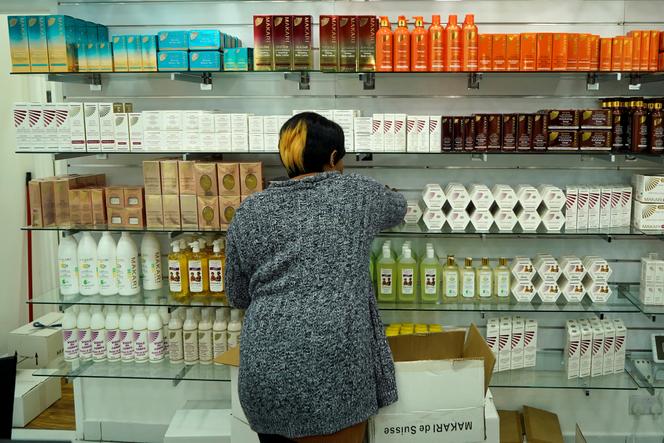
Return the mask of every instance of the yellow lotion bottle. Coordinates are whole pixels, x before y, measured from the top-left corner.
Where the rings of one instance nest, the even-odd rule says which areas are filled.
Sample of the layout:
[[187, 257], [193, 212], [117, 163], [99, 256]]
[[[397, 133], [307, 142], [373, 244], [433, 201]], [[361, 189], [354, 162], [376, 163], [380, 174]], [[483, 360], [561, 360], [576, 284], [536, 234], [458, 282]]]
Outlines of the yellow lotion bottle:
[[180, 249], [180, 241], [174, 241], [171, 243], [172, 251], [168, 257], [168, 270], [169, 290], [172, 297], [181, 302], [189, 296], [187, 259], [185, 255]]
[[382, 256], [378, 259], [376, 267], [376, 273], [378, 292], [378, 300], [382, 302], [392, 302], [396, 301], [396, 289], [394, 283], [394, 279], [396, 276], [396, 264], [391, 252], [389, 243], [386, 242], [382, 248]]
[[476, 279], [476, 275], [475, 270], [472, 266], [472, 258], [466, 256], [464, 267], [460, 270], [461, 296], [463, 302], [473, 301], [476, 297], [476, 287], [475, 283]]
[[483, 257], [481, 261], [481, 265], [477, 271], [477, 280], [476, 284], [477, 290], [476, 290], [478, 297], [481, 301], [489, 301], [493, 294], [493, 273], [492, 269], [489, 265], [489, 260], [487, 257]]
[[398, 294], [398, 301], [403, 302], [414, 302], [416, 299], [416, 291], [418, 274], [417, 269], [417, 261], [413, 258], [411, 249], [409, 245], [405, 244], [397, 267], [399, 279]]
[[455, 263], [455, 259], [453, 255], [448, 255], [446, 264], [443, 269], [443, 294], [445, 302], [455, 303], [459, 302], [459, 271], [458, 267]]
[[511, 273], [508, 264], [508, 259], [502, 256], [499, 260], [499, 265], [494, 270], [494, 296], [497, 301], [501, 303], [508, 303], [509, 301], [511, 286]]
[[208, 261], [209, 277], [209, 286], [210, 294], [213, 299], [222, 299], [225, 295], [224, 283], [225, 267], [225, 255], [222, 246], [223, 239], [218, 239], [212, 242], [213, 246], [212, 253], [209, 257]]
[[194, 241], [189, 245], [192, 249], [192, 253], [188, 260], [189, 289], [193, 297], [206, 297], [209, 293], [208, 255], [204, 252], [201, 253], [199, 241]]
[[436, 303], [440, 302], [440, 264], [438, 259], [435, 254], [433, 246], [431, 243], [427, 243], [426, 248], [426, 254], [420, 264], [421, 300], [422, 302], [431, 303]]

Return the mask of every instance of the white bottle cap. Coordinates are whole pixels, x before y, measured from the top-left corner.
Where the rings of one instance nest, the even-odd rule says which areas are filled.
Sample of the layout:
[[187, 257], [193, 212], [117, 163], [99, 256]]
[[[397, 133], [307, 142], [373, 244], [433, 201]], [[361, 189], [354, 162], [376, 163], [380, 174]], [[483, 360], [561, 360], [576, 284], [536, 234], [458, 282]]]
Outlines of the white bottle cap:
[[231, 321], [240, 321], [240, 311], [237, 309], [231, 309]]

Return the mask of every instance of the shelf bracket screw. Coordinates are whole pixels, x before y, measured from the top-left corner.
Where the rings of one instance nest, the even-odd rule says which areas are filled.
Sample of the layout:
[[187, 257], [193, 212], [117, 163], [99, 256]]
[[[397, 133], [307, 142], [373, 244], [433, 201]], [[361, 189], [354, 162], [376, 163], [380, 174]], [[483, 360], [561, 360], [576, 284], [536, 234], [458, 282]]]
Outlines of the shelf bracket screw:
[[480, 82], [482, 79], [482, 74], [480, 73], [469, 73], [468, 76], [468, 84], [467, 89], [473, 89], [478, 90], [480, 86]]
[[375, 88], [375, 73], [371, 72], [367, 73], [362, 73], [359, 75], [360, 81], [364, 82], [363, 83], [363, 89], [366, 90], [374, 90]]
[[599, 89], [599, 84], [598, 80], [597, 73], [592, 72], [587, 74], [586, 86], [588, 91], [598, 91]]

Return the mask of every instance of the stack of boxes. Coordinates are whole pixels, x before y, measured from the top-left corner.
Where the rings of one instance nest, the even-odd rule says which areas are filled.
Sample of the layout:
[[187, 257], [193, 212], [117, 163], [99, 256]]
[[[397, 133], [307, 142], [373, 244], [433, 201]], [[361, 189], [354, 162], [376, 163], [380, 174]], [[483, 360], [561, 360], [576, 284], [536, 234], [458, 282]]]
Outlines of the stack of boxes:
[[660, 306], [664, 305], [664, 260], [659, 259], [658, 254], [652, 253], [641, 259], [640, 299], [644, 305], [656, 305]]
[[376, 40], [376, 33], [380, 24], [375, 16], [351, 16], [321, 15], [320, 20], [319, 36], [320, 40], [320, 53], [319, 58], [321, 71], [332, 72], [371, 72], [376, 70], [376, 58], [375, 54]]
[[560, 257], [559, 264], [562, 274], [558, 282], [561, 293], [565, 300], [569, 303], [578, 303], [582, 301], [586, 294], [586, 290], [583, 284], [583, 280], [586, 274], [586, 270], [582, 260], [578, 257], [574, 256], [565, 256]]
[[385, 332], [387, 337], [402, 335], [425, 334], [443, 332], [443, 327], [439, 324], [424, 324], [402, 323], [394, 323], [387, 325]]
[[632, 177], [632, 181], [634, 188], [634, 217], [632, 223], [634, 228], [641, 230], [664, 231], [664, 175], [653, 175], [637, 174]]
[[566, 191], [566, 206], [565, 222], [567, 231], [593, 229], [599, 229], [619, 227], [626, 227], [630, 225], [631, 211], [632, 187], [621, 185], [594, 185], [590, 186], [567, 186]]
[[544, 111], [547, 121], [548, 151], [564, 151], [577, 150], [608, 151], [612, 150], [611, 128], [612, 130], [610, 110], [604, 109], [596, 110], [552, 110]]
[[608, 281], [613, 271], [605, 258], [594, 256], [586, 256], [583, 260], [583, 265], [586, 270], [586, 274], [583, 280], [584, 287], [591, 300], [595, 303], [606, 303], [612, 294]]
[[520, 303], [531, 303], [536, 293], [536, 291], [533, 282], [536, 272], [533, 262], [529, 257], [518, 256], [513, 259], [511, 267], [511, 271], [513, 278], [511, 290], [513, 296], [516, 301]]
[[157, 71], [157, 39], [156, 35], [117, 35], [112, 37], [113, 63], [113, 71], [118, 72], [152, 72]]
[[188, 71], [221, 71], [225, 64], [229, 63], [229, 70], [246, 71], [251, 66], [252, 52], [250, 48], [241, 48], [241, 43], [239, 39], [216, 30], [178, 30], [160, 31], [156, 38], [158, 43], [157, 64], [157, 70], [169, 72]]
[[588, 377], [594, 377], [624, 372], [626, 348], [626, 339], [627, 331], [622, 320], [618, 319], [608, 320], [595, 317], [588, 319], [568, 320], [566, 324], [565, 368], [568, 379]]
[[552, 256], [548, 254], [538, 254], [535, 258], [533, 264], [536, 271], [536, 275], [534, 283], [537, 294], [543, 303], [556, 303], [561, 293], [558, 281], [562, 272], [557, 260]]
[[518, 316], [510, 317], [493, 318], [488, 320], [487, 324], [486, 341], [496, 358], [496, 364], [494, 367], [494, 372], [499, 372], [536, 366], [537, 332], [538, 325], [536, 321], [531, 319], [524, 319]]
[[256, 15], [253, 19], [254, 47], [254, 61], [253, 68], [257, 71], [282, 71], [313, 70], [313, 20], [311, 15]]
[[111, 186], [105, 188], [105, 195], [107, 214], [108, 226], [115, 228], [141, 228], [145, 227], [145, 217], [144, 188], [140, 186]]

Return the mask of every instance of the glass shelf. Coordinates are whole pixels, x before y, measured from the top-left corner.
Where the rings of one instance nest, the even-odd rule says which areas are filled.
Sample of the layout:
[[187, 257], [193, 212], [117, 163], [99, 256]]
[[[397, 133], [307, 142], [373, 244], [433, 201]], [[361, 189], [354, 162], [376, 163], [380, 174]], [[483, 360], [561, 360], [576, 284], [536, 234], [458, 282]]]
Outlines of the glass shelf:
[[81, 225], [59, 226], [37, 227], [27, 226], [21, 227], [21, 230], [26, 231], [72, 231], [76, 232], [81, 231], [99, 231], [122, 232], [135, 232], [140, 233], [144, 232], [163, 233], [172, 233], [176, 235], [180, 233], [195, 233], [200, 232], [225, 233], [226, 231], [218, 229], [204, 228], [187, 229], [177, 228], [165, 228], [143, 227], [126, 227], [110, 226], [103, 224], [98, 225]]
[[36, 370], [34, 376], [107, 379], [144, 379], [182, 381], [207, 381], [230, 382], [230, 370], [229, 366], [213, 365], [194, 365], [172, 364], [167, 359], [159, 363], [111, 362], [78, 361], [68, 362], [58, 358], [46, 368]]
[[656, 315], [660, 314], [664, 315], [664, 306], [660, 305], [645, 305], [640, 299], [639, 293], [640, 289], [638, 285], [631, 285], [620, 289], [626, 298], [628, 298], [643, 314], [650, 315]]
[[494, 373], [491, 380], [490, 387], [495, 388], [526, 388], [549, 389], [572, 389], [595, 390], [637, 390], [638, 387], [631, 375], [627, 372], [596, 377], [588, 377], [572, 379], [568, 379], [564, 364], [563, 352], [557, 351], [538, 351], [536, 366], [532, 368], [527, 368], [516, 370]]
[[626, 369], [630, 374], [640, 388], [648, 389], [654, 394], [654, 389], [664, 389], [664, 363], [654, 363], [652, 353], [638, 352], [640, 353], [628, 353], [626, 361]]

